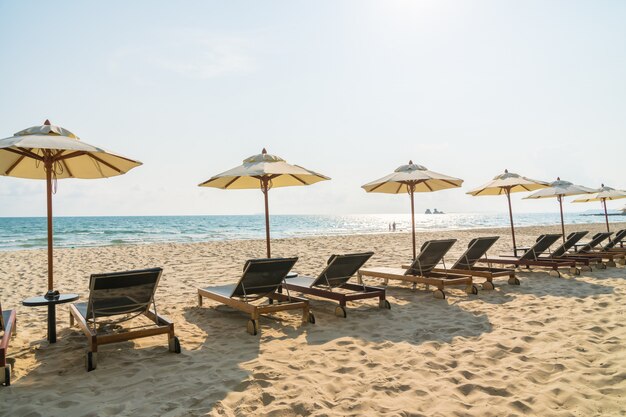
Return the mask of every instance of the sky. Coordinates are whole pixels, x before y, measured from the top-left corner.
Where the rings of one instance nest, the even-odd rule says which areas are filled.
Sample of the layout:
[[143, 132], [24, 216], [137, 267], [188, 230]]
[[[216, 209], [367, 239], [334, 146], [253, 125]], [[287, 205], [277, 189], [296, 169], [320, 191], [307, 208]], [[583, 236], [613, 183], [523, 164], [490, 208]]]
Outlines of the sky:
[[[593, 188], [603, 183], [626, 190], [624, 159], [626, 143], [626, 1], [412, 1], [408, 0], [298, 1], [105, 1], [0, 1], [0, 139], [47, 120], [71, 130], [84, 141], [141, 161], [145, 164], [120, 177], [96, 180], [60, 179], [53, 204], [56, 216], [255, 214], [264, 211], [260, 190], [227, 191], [196, 186], [200, 183], [266, 148], [268, 152], [333, 178], [311, 186], [270, 190], [270, 213], [279, 214], [405, 213], [410, 209], [408, 196], [365, 193], [359, 186], [383, 176], [411, 160], [437, 172], [464, 179], [463, 188], [416, 195], [416, 212], [435, 207], [446, 212], [507, 212], [505, 197], [474, 197], [464, 194], [506, 170], [549, 182], [556, 177]], [[45, 216], [45, 182], [1, 176], [0, 181], [0, 216]], [[559, 210], [556, 200], [522, 200], [523, 193], [512, 198], [515, 212], [546, 212]], [[600, 208], [599, 203], [572, 204], [564, 203], [565, 212]], [[626, 199], [608, 203], [609, 208], [623, 208]]]

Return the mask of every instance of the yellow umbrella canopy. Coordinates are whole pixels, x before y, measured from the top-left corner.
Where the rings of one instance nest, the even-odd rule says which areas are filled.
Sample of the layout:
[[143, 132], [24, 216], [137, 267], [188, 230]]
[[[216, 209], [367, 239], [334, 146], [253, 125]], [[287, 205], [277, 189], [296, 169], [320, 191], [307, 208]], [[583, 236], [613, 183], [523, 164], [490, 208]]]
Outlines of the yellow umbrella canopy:
[[505, 169], [504, 173], [496, 176], [489, 182], [466, 193], [473, 196], [479, 196], [500, 195], [504, 194], [507, 196], [509, 211], [513, 246], [513, 250], [516, 251], [516, 244], [510, 194], [517, 192], [529, 192], [550, 186], [547, 182], [540, 181], [531, 179], [509, 171]]
[[412, 227], [413, 253], [414, 260], [416, 256], [415, 227], [414, 214], [414, 192], [430, 192], [459, 187], [463, 184], [463, 180], [428, 170], [427, 168], [409, 161], [408, 165], [403, 165], [397, 168], [393, 173], [364, 185], [361, 187], [367, 192], [397, 194], [408, 193], [411, 201]]
[[0, 175], [31, 179], [45, 179], [47, 184], [48, 249], [48, 297], [53, 293], [53, 247], [52, 200], [52, 180], [67, 178], [79, 178], [86, 179], [107, 178], [123, 174], [136, 167], [142, 163], [82, 142], [74, 133], [62, 127], [53, 125], [47, 120], [40, 126], [34, 126], [16, 133], [11, 137], [0, 139]]
[[614, 188], [606, 186], [602, 184], [600, 189], [596, 190], [593, 194], [573, 200], [572, 203], [577, 203], [599, 201], [602, 203], [604, 210], [607, 232], [610, 232], [609, 225], [607, 208], [606, 204], [606, 200], [615, 200], [619, 199], [626, 198], [626, 191], [614, 189]]
[[198, 186], [203, 187], [210, 187], [224, 189], [259, 189], [264, 193], [265, 207], [266, 235], [267, 258], [271, 257], [270, 242], [268, 191], [272, 188], [281, 187], [310, 185], [331, 178], [297, 165], [291, 165], [278, 156], [268, 154], [264, 147], [261, 154], [255, 155], [245, 159], [241, 165], [212, 177]]
[[559, 176], [556, 181], [550, 183], [548, 187], [541, 189], [523, 199], [556, 198], [559, 203], [561, 220], [562, 230], [562, 238], [565, 242], [565, 234], [563, 214], [562, 203], [564, 197], [583, 194], [593, 193], [596, 190], [579, 185], [576, 185], [570, 182], [561, 180]]

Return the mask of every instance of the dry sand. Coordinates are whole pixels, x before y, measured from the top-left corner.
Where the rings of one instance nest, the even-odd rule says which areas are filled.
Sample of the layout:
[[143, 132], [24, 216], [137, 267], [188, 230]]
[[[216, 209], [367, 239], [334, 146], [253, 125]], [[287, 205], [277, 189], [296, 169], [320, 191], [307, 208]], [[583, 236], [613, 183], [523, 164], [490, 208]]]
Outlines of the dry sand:
[[[157, 296], [159, 311], [173, 320], [184, 351], [179, 355], [169, 353], [165, 336], [101, 347], [97, 370], [87, 373], [83, 367], [86, 339], [76, 328], [68, 329], [68, 306], [58, 307], [58, 343], [50, 346], [45, 340], [45, 308], [21, 307], [21, 299], [41, 293], [46, 285], [45, 250], [0, 253], [1, 298], [4, 307], [18, 309], [18, 334], [12, 341], [8, 355], [16, 359], [12, 387], [0, 388], [0, 415], [43, 416], [126, 415], [130, 416], [243, 415], [291, 416], [296, 415], [500, 416], [527, 415], [556, 416], [626, 416], [626, 296], [626, 269], [622, 266], [554, 279], [544, 272], [520, 273], [521, 286], [508, 286], [505, 279], [496, 280], [496, 289], [468, 297], [461, 289], [448, 291], [448, 299], [439, 301], [423, 288], [413, 292], [408, 285], [391, 284], [387, 291], [392, 310], [379, 310], [375, 299], [350, 306], [347, 319], [335, 317], [332, 302], [316, 299], [311, 302], [318, 324], [300, 325], [301, 315], [287, 312], [261, 320], [261, 337], [248, 336], [244, 314], [206, 300], [203, 309], [196, 306], [196, 287], [235, 281], [245, 259], [264, 254], [262, 240], [195, 244], [169, 244], [56, 250], [56, 283], [62, 292], [77, 292], [86, 301], [89, 273], [158, 266], [165, 268]], [[320, 271], [330, 253], [372, 250], [377, 252], [368, 265], [398, 265], [410, 258], [410, 234], [397, 234], [277, 240], [273, 244], [274, 256], [300, 256], [294, 270], [312, 275]], [[418, 242], [433, 238], [455, 237], [459, 239], [450, 255], [459, 255], [471, 237], [501, 234], [498, 250], [510, 247], [508, 229], [466, 231], [419, 233]], [[559, 227], [518, 229], [518, 242], [529, 245], [540, 232], [559, 231]], [[603, 224], [568, 226], [569, 231], [583, 229], [602, 231]]]

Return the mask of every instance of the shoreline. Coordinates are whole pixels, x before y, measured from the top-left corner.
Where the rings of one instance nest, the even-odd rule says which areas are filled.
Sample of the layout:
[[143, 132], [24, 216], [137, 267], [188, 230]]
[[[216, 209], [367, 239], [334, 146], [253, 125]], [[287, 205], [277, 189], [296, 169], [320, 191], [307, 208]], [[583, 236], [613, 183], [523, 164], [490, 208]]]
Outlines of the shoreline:
[[[140, 247], [158, 245], [198, 245], [225, 242], [261, 242], [265, 243], [265, 239], [256, 237], [252, 238], [244, 238], [239, 237], [231, 239], [220, 239], [188, 242], [172, 241], [137, 243], [123, 243], [92, 245], [87, 245], [74, 247], [62, 246], [55, 246], [53, 251], [86, 249], [99, 248]], [[271, 238], [271, 242], [278, 241], [300, 239], [308, 239], [342, 237], [359, 236], [381, 236], [411, 234], [411, 230], [398, 230], [400, 231], [377, 232], [333, 233]], [[510, 226], [484, 226], [473, 228], [451, 228], [415, 229], [416, 236], [419, 234], [456, 232], [496, 232], [501, 233], [501, 238], [506, 238], [506, 234], [510, 237]], [[600, 225], [604, 225], [605, 221], [596, 221], [598, 222], [578, 223], [565, 223], [565, 228], [573, 228], [580, 229], [588, 225], [594, 228]], [[28, 252], [47, 250], [45, 246], [33, 248], [5, 249], [0, 248], [0, 253], [9, 253], [25, 251]], [[517, 235], [518, 230], [522, 231], [530, 228], [547, 227], [560, 227], [560, 223], [549, 224], [516, 226], [515, 229]], [[613, 233], [623, 228], [626, 228], [626, 221], [622, 222], [611, 222], [611, 228]]]

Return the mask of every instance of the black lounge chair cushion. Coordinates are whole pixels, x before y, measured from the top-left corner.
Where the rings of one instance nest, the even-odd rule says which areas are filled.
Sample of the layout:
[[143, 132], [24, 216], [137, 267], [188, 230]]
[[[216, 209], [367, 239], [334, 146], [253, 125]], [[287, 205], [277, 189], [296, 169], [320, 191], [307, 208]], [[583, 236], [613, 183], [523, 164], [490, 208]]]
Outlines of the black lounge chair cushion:
[[303, 287], [312, 287], [316, 280], [316, 279], [310, 277], [304, 276], [296, 276], [298, 277], [291, 278], [287, 278], [286, 282], [291, 285]]
[[246, 261], [242, 276], [236, 284], [231, 284], [207, 287], [202, 290], [228, 298], [237, 297], [262, 296], [274, 293], [282, 283], [298, 258], [278, 258], [254, 259]]
[[555, 242], [561, 238], [561, 234], [545, 234], [538, 237], [535, 244], [523, 255], [518, 259], [523, 260], [537, 260], [538, 256], [542, 254], [550, 248]]
[[468, 244], [468, 247], [464, 254], [460, 257], [452, 267], [452, 269], [459, 269], [470, 270], [475, 265], [478, 260], [484, 256], [487, 252], [499, 238], [497, 235], [492, 237], [481, 237], [472, 239]]
[[[104, 317], [134, 313], [145, 312], [153, 302], [154, 295], [162, 272], [162, 267], [149, 269], [91, 275], [89, 301], [83, 316], [88, 319], [95, 317]], [[84, 303], [76, 303], [79, 305]]]
[[[111, 316], [125, 314], [138, 311], [134, 307], [138, 305], [137, 301], [129, 297], [117, 297], [115, 298], [108, 298], [105, 300], [99, 300], [94, 303], [94, 309], [96, 312], [96, 317]], [[88, 301], [74, 304], [82, 316], [86, 319], [92, 319], [92, 316], [87, 316], [88, 306]], [[141, 311], [145, 311], [147, 308], [144, 303], [141, 303], [142, 307]]]
[[218, 286], [215, 286], [204, 288], [205, 291], [221, 296], [228, 298], [232, 296], [234, 291], [237, 286], [237, 283], [233, 283], [235, 284], [230, 284]]
[[361, 253], [337, 255], [333, 255], [328, 259], [326, 267], [314, 281], [315, 282], [309, 286], [315, 286], [337, 288], [347, 283], [354, 274], [373, 256], [373, 252], [364, 252], [366, 253]]
[[457, 239], [444, 239], [440, 240], [431, 240], [424, 243], [421, 248], [420, 252], [407, 270], [405, 271], [405, 275], [428, 276], [439, 263], [454, 244]]

